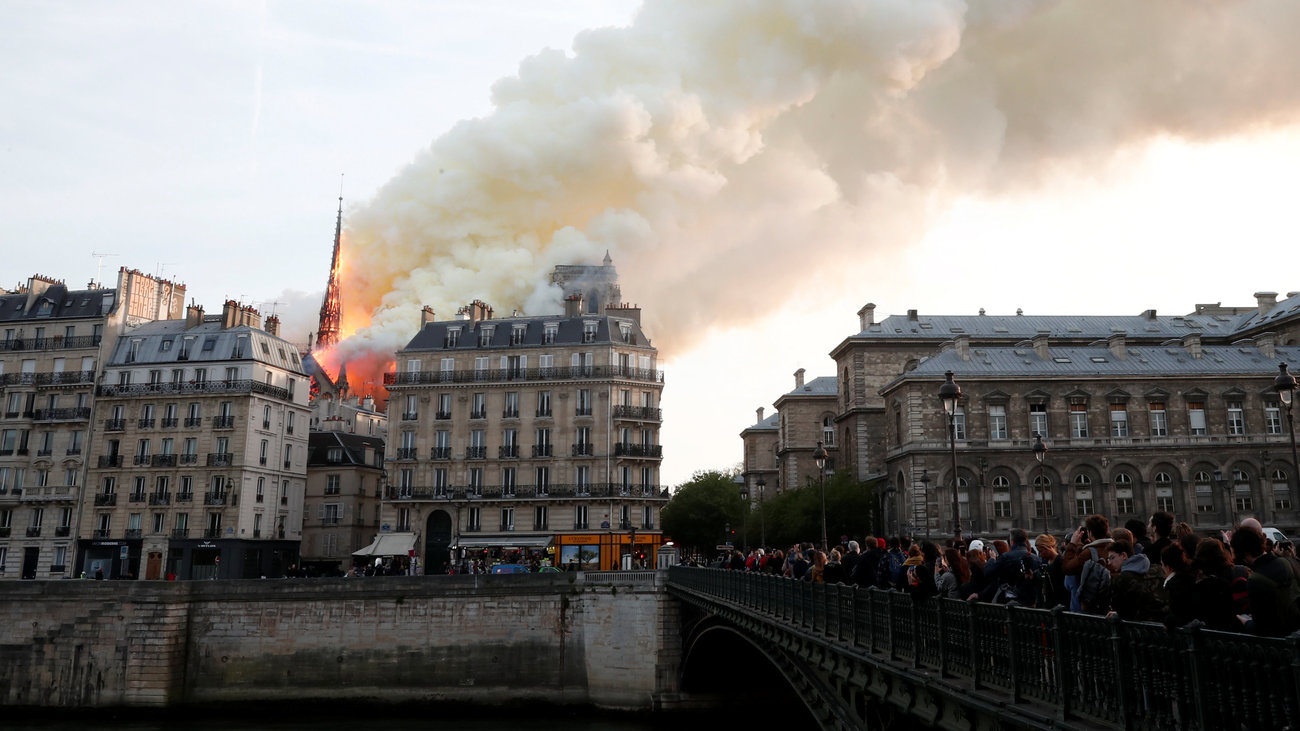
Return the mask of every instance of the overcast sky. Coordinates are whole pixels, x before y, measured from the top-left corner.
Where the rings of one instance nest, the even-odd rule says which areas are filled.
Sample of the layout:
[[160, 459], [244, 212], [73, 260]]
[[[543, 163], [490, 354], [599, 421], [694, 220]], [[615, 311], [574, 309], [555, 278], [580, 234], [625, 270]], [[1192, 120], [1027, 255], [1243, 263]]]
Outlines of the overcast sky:
[[[346, 223], [358, 216], [356, 267], [386, 255], [384, 186], [461, 120], [487, 120], [460, 128], [468, 148], [497, 138], [491, 88], [545, 47], [582, 62], [540, 64], [502, 93], [546, 111], [540, 96], [593, 98], [593, 117], [634, 97], [660, 154], [693, 174], [645, 185], [616, 207], [638, 214], [625, 232], [612, 217], [580, 231], [589, 249], [613, 248], [626, 298], [672, 315], [647, 315], [653, 338], [667, 346], [663, 483], [676, 484], [698, 469], [731, 467], [742, 458], [738, 433], [793, 384], [794, 369], [831, 376], [830, 349], [857, 330], [856, 310], [870, 300], [878, 313], [1075, 313], [1189, 313], [1196, 303], [1253, 304], [1253, 292], [1300, 290], [1294, 262], [1300, 138], [1294, 3], [1229, 3], [1233, 17], [1191, 17], [1180, 4], [1154, 0], [1132, 18], [1125, 3], [974, 2], [964, 15], [957, 3], [778, 2], [749, 4], [782, 28], [748, 49], [747, 19], [726, 16], [741, 5], [662, 2], [632, 30], [594, 37], [582, 53], [571, 45], [580, 30], [633, 24], [639, 3], [621, 0], [470, 2], [9, 2], [0, 32], [0, 172], [0, 286], [11, 287], [38, 272], [80, 286], [124, 266], [179, 279], [210, 312], [229, 297], [283, 315], [289, 340], [306, 340], [326, 278], [341, 181]], [[548, 150], [595, 144], [609, 125], [546, 127]], [[1127, 49], [1104, 24], [1107, 14], [1132, 31], [1164, 29]], [[603, 191], [577, 191], [561, 178], [556, 197], [598, 202]], [[582, 246], [568, 242], [538, 254], [533, 265]], [[703, 241], [728, 237], [711, 257], [695, 259]], [[423, 157], [450, 169], [447, 145]], [[673, 105], [644, 89], [674, 85]], [[886, 49], [868, 59], [845, 54], [857, 47]], [[443, 244], [424, 242], [421, 258]], [[767, 59], [754, 49], [782, 48]]]

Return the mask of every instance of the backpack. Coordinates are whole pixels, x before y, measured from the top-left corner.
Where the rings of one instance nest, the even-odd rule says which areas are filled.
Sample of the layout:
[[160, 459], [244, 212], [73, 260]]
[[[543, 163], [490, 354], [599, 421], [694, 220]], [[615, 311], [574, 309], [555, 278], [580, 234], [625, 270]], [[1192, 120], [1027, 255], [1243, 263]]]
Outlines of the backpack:
[[1266, 581], [1274, 587], [1278, 602], [1278, 616], [1288, 634], [1300, 629], [1300, 571], [1291, 561], [1288, 557], [1281, 557], [1276, 560], [1283, 568], [1286, 578], [1281, 584], [1262, 572], [1258, 571], [1254, 572], [1251, 576], [1257, 576]]
[[1109, 603], [1110, 581], [1110, 572], [1100, 558], [1095, 548], [1088, 548], [1091, 556], [1084, 564], [1079, 577], [1079, 599], [1083, 612], [1091, 614], [1101, 614], [1105, 612]]
[[1039, 585], [1038, 580], [1042, 565], [1040, 561], [1037, 567], [1027, 560], [1027, 555], [1014, 563], [999, 567], [998, 574], [999, 583], [993, 599], [994, 603], [1007, 603], [1014, 601], [1024, 605], [1032, 606], [1036, 603]]
[[903, 563], [898, 553], [888, 550], [880, 560], [876, 575], [877, 585], [883, 588], [898, 588], [903, 575]]

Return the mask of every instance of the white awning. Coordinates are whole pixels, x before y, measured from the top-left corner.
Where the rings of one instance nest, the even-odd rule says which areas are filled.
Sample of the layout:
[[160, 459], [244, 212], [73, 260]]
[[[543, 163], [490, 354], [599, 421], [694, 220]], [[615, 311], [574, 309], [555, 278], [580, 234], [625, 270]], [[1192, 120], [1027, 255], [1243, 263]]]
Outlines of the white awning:
[[371, 544], [353, 553], [354, 556], [406, 556], [414, 546], [416, 535], [410, 531], [400, 533], [380, 533]]
[[497, 547], [505, 549], [526, 548], [543, 548], [551, 545], [553, 540], [551, 536], [529, 536], [499, 535], [497, 536], [485, 536], [463, 537], [458, 541], [458, 547], [469, 548], [480, 548]]

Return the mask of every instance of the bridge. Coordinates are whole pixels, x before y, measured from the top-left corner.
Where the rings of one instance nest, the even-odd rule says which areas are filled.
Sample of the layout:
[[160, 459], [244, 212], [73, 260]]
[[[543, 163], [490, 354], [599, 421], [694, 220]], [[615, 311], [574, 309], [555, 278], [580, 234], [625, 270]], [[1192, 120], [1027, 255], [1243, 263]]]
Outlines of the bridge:
[[1284, 638], [1262, 638], [1190, 628], [1169, 632], [1164, 626], [1050, 610], [939, 599], [914, 602], [908, 594], [847, 586], [799, 582], [775, 576], [704, 568], [670, 568], [667, 589], [692, 610], [683, 609], [682, 691], [695, 690], [692, 668], [716, 655], [722, 638], [749, 643], [790, 682], [822, 729], [911, 728], [921, 725], [954, 730], [1007, 728], [1186, 729], [1295, 729], [1300, 715], [1300, 633]]

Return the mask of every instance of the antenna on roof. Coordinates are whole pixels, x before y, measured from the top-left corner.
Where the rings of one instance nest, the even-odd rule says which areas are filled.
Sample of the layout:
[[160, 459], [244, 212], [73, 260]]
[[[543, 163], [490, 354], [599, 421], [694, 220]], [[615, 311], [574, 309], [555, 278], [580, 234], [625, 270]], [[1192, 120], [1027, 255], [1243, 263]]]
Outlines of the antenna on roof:
[[119, 255], [112, 253], [96, 252], [92, 251], [91, 256], [97, 259], [97, 266], [95, 278], [95, 282], [99, 285], [103, 261], [107, 257], [115, 257]]
[[264, 306], [268, 306], [272, 307], [268, 316], [272, 317], [275, 316], [275, 307], [282, 303], [278, 301], [274, 301], [270, 302], [262, 302], [258, 303], [259, 309]]

